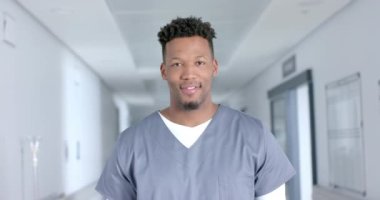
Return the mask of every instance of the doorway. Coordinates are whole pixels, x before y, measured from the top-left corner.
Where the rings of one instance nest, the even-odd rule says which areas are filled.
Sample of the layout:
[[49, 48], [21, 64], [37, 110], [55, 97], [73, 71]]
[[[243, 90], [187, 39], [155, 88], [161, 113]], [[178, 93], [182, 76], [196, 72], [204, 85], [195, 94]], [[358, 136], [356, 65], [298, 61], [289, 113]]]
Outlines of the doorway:
[[287, 155], [297, 172], [296, 176], [289, 181], [286, 185], [287, 200], [312, 200], [312, 186], [317, 183], [316, 177], [315, 146], [314, 128], [313, 105], [312, 70], [306, 70], [295, 77], [287, 81], [272, 89], [267, 93], [270, 100], [271, 118], [271, 126], [272, 132]]

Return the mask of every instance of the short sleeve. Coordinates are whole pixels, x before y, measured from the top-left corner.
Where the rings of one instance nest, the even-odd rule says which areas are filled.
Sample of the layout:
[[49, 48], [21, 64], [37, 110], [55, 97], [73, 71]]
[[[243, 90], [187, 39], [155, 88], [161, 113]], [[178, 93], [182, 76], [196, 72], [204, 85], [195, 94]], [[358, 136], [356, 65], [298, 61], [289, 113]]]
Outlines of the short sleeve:
[[255, 183], [255, 195], [256, 197], [264, 195], [271, 192], [289, 180], [294, 176], [296, 172], [283, 151], [277, 141], [271, 133], [265, 130], [263, 140], [264, 144], [259, 166], [256, 172]]
[[[123, 143], [120, 137], [111, 156], [107, 162], [105, 167], [98, 181], [97, 185], [95, 189], [104, 197], [108, 200], [136, 200], [136, 192], [131, 179], [129, 175], [127, 174], [131, 167], [131, 156], [130, 152], [126, 151], [127, 148], [123, 148]], [[118, 155], [124, 155], [121, 157]]]

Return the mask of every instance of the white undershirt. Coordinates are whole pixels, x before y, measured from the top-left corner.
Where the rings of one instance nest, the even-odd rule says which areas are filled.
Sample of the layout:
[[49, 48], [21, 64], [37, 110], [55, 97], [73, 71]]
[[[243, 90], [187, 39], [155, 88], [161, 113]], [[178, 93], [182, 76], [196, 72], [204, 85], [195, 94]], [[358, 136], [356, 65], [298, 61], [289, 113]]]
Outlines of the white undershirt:
[[261, 196], [257, 197], [257, 200], [286, 200], [285, 184], [282, 185], [276, 189], [269, 193]]
[[[207, 121], [201, 124], [194, 127], [190, 127], [178, 124], [175, 123], [169, 120], [160, 113], [159, 114], [160, 116], [172, 134], [176, 137], [178, 141], [182, 143], [185, 147], [190, 148], [198, 139], [200, 137], [211, 121], [213, 119], [210, 119]], [[285, 183], [278, 188], [271, 192], [265, 195], [258, 197], [257, 196], [257, 200], [286, 200], [285, 193]]]
[[175, 123], [169, 120], [160, 113], [159, 113], [161, 117], [165, 124], [173, 135], [177, 138], [177, 140], [181, 142], [185, 147], [190, 148], [198, 139], [200, 137], [211, 121], [213, 119], [210, 119], [207, 121], [201, 124], [194, 127], [190, 127], [178, 124]]

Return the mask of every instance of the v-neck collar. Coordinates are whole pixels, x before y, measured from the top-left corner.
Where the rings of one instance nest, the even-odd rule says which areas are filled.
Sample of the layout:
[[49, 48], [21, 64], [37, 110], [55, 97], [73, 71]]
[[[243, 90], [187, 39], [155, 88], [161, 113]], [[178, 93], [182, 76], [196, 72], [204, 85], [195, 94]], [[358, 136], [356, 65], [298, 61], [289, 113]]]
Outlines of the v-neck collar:
[[183, 165], [192, 164], [188, 162], [195, 162], [201, 158], [203, 161], [204, 156], [208, 156], [210, 154], [205, 152], [207, 148], [211, 148], [212, 142], [216, 139], [216, 135], [215, 131], [217, 127], [217, 123], [224, 108], [222, 105], [219, 105], [217, 110], [213, 116], [211, 121], [202, 134], [189, 149], [181, 143], [170, 131], [166, 125], [163, 120], [159, 115], [158, 110], [153, 116], [155, 121], [157, 121], [157, 128], [154, 134], [154, 138], [159, 144], [165, 152], [173, 157], [179, 161]]
[[192, 127], [185, 126], [171, 121], [164, 116], [159, 112], [158, 113], [161, 118], [170, 131], [176, 138], [179, 141], [185, 146], [188, 148], [192, 148], [190, 147], [195, 144], [195, 143], [204, 132], [205, 130], [208, 126], [212, 119], [212, 118], [196, 126]]

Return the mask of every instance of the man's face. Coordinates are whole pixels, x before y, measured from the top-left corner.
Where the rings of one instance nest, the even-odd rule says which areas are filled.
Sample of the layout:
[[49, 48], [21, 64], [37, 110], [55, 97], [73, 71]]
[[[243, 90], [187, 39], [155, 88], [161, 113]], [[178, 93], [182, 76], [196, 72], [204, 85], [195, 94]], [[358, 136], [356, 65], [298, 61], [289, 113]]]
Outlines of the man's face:
[[211, 86], [213, 77], [217, 74], [218, 68], [217, 62], [213, 57], [207, 40], [198, 36], [191, 37], [186, 37], [173, 39], [166, 44], [166, 51], [163, 64], [161, 66], [161, 74], [164, 80], [167, 80], [170, 90], [171, 104], [179, 108], [190, 110], [196, 109], [201, 105], [205, 103], [211, 103]]

